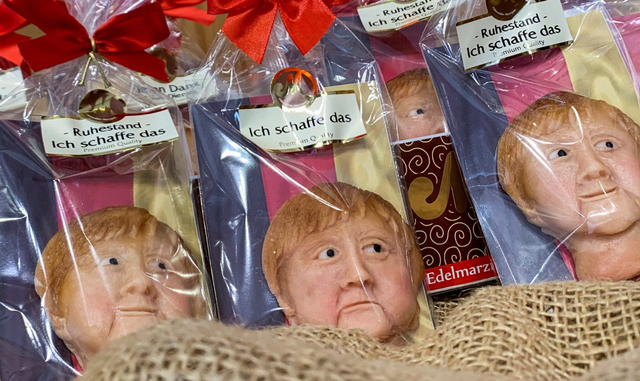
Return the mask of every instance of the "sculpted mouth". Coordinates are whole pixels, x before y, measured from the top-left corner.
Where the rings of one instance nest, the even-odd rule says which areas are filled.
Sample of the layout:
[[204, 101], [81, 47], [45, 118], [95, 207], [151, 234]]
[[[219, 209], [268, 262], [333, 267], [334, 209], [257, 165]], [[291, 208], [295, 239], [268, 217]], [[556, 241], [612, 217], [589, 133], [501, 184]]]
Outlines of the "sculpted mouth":
[[606, 189], [604, 190], [600, 189], [580, 195], [578, 197], [584, 201], [598, 201], [606, 198], [609, 197], [617, 192], [618, 188], [619, 187], [611, 187], [610, 189]]
[[156, 309], [148, 306], [128, 306], [124, 307], [118, 308], [118, 312], [123, 315], [135, 316], [139, 316], [152, 315], [156, 313]]
[[378, 303], [368, 300], [363, 300], [365, 301], [360, 301], [353, 303], [348, 304], [344, 306], [341, 310], [343, 311], [360, 307], [366, 305], [378, 305]]

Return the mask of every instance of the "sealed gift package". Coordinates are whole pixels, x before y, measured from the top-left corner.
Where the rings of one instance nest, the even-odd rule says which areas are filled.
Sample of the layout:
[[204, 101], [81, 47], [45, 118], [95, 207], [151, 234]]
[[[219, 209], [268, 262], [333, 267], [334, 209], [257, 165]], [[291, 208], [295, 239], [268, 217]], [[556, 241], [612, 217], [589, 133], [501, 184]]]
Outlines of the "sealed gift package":
[[[361, 1], [355, 1], [359, 15], [352, 15], [353, 9], [338, 6], [339, 16], [370, 49], [381, 70], [395, 111], [396, 129], [391, 132], [392, 142], [400, 159], [400, 172], [407, 184], [406, 197], [411, 209], [414, 227], [426, 270], [425, 281], [430, 293], [440, 293], [496, 280], [497, 275], [477, 218], [460, 173], [449, 132], [430, 77], [419, 46], [420, 38], [427, 22], [421, 21], [394, 31], [389, 21], [386, 28], [379, 27], [369, 33], [369, 10], [385, 7], [405, 8], [411, 4], [420, 2], [404, 3], [384, 1], [361, 5]], [[426, 18], [433, 12], [424, 12]], [[436, 9], [440, 9], [445, 5], [441, 4]]]
[[12, 98], [0, 102], [0, 208], [2, 215], [0, 222], [0, 322], [0, 380], [65, 380], [75, 378], [103, 347], [126, 334], [162, 320], [177, 318], [209, 318], [211, 310], [190, 196], [188, 167], [180, 111], [168, 97], [160, 104], [149, 93], [136, 73], [141, 72], [166, 80], [165, 64], [144, 50], [166, 38], [169, 32], [159, 4], [144, 1], [100, 2], [41, 0], [6, 0], [6, 4], [43, 31], [45, 36], [20, 44], [21, 52], [35, 73], [23, 82], [28, 102], [22, 108], [9, 108]]
[[640, 273], [640, 260], [635, 249], [640, 211], [639, 187], [638, 124], [640, 120], [636, 90], [636, 76], [629, 53], [607, 11], [597, 4], [548, 0], [534, 3], [453, 2], [443, 15], [431, 19], [422, 39], [422, 47], [451, 132], [464, 176], [500, 277], [503, 283], [528, 283], [552, 280], [617, 280], [636, 279]]
[[209, 14], [204, 10], [194, 7], [204, 0], [162, 0], [161, 4], [170, 32], [170, 37], [148, 49], [149, 53], [164, 61], [166, 66], [168, 81], [160, 80], [148, 75], [141, 76], [146, 85], [169, 97], [175, 101], [182, 113], [187, 141], [194, 173], [197, 174], [198, 165], [193, 132], [190, 125], [190, 118], [188, 112], [188, 101], [187, 92], [194, 90], [192, 77], [199, 65], [205, 54], [195, 40], [187, 33], [183, 32], [184, 26], [189, 22], [210, 26], [214, 20], [214, 16]]
[[211, 49], [202, 73], [201, 94], [190, 107], [197, 138], [206, 233], [219, 316], [222, 321], [252, 327], [287, 324], [293, 326], [311, 324], [363, 329], [382, 341], [403, 344], [432, 326], [423, 288], [424, 268], [402, 195], [387, 131], [389, 105], [382, 100], [384, 86], [379, 80], [376, 64], [367, 49], [321, 2], [301, 8], [301, 20], [318, 20], [312, 33], [286, 16], [293, 11], [280, 2], [269, 9], [255, 9], [256, 25], [275, 18], [266, 31], [256, 30], [254, 36], [239, 32], [244, 13], [210, 2], [210, 12], [230, 13]]

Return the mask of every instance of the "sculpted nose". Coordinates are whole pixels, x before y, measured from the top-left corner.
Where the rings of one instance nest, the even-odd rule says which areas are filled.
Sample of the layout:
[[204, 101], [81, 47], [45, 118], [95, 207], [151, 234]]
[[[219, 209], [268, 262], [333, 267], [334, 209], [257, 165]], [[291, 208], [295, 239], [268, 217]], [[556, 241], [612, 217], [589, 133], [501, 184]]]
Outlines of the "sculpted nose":
[[342, 288], [357, 286], [363, 287], [368, 286], [372, 283], [373, 279], [368, 269], [361, 250], [357, 250], [355, 247], [350, 250], [343, 263], [344, 269], [344, 275], [341, 284]]
[[609, 176], [611, 172], [609, 168], [602, 160], [595, 150], [591, 148], [587, 148], [581, 152], [578, 158], [579, 174], [579, 180], [587, 181]]
[[122, 287], [122, 294], [136, 294], [149, 295], [154, 294], [155, 290], [153, 280], [150, 275], [146, 273], [142, 268], [135, 266], [130, 266], [126, 271], [126, 279]]

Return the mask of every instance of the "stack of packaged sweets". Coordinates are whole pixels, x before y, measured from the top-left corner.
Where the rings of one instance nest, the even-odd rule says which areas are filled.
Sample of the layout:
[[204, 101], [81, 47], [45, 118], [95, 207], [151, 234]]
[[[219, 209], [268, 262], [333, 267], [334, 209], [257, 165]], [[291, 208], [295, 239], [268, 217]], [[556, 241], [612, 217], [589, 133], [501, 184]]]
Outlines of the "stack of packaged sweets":
[[[83, 0], [5, 0], [6, 5], [43, 31], [44, 36], [20, 44], [21, 53], [35, 73], [24, 80], [21, 90], [12, 93], [0, 102], [0, 203], [3, 215], [0, 224], [0, 278], [0, 354], [0, 379], [67, 380], [78, 376], [99, 350], [116, 339], [151, 324], [173, 318], [212, 318], [211, 305], [191, 200], [188, 160], [181, 113], [174, 101], [149, 87], [138, 77], [139, 72], [167, 82], [166, 63], [145, 51], [167, 39], [171, 35], [160, 4], [142, 0], [106, 0], [87, 2]], [[23, 107], [13, 107], [15, 96], [27, 99]]]
[[494, 265], [459, 169], [450, 134], [419, 45], [421, 35], [429, 18], [447, 8], [448, 1], [422, 0], [409, 2], [353, 0], [347, 4], [335, 6], [333, 10], [370, 49], [386, 82], [390, 100], [394, 107], [396, 124], [391, 131], [391, 141], [400, 164], [399, 171], [406, 183], [406, 197], [411, 209], [413, 225], [425, 265], [425, 282], [431, 294], [445, 293], [495, 281], [497, 277]]
[[[190, 101], [199, 159], [205, 227], [219, 317], [223, 322], [253, 327], [311, 324], [363, 329], [381, 341], [399, 344], [410, 342], [433, 327], [423, 285], [424, 263], [410, 226], [389, 138], [389, 104], [384, 100], [385, 88], [372, 55], [350, 30], [329, 11], [330, 2], [315, 1], [313, 7], [298, 7], [296, 2], [265, 2], [252, 8], [236, 8], [224, 2], [209, 1], [209, 12], [229, 14], [199, 73], [199, 94]], [[247, 30], [248, 19], [255, 27]]]

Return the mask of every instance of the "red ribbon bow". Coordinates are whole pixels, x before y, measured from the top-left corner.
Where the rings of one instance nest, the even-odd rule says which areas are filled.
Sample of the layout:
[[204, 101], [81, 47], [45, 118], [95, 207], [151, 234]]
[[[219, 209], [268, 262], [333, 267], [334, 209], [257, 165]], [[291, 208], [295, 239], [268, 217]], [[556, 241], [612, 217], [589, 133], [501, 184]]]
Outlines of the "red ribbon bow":
[[162, 0], [161, 5], [166, 16], [170, 17], [187, 19], [207, 26], [211, 25], [215, 19], [214, 15], [210, 15], [205, 11], [194, 7], [205, 0]]
[[316, 45], [332, 24], [335, 18], [329, 7], [344, 3], [348, 0], [208, 0], [208, 12], [212, 14], [220, 14], [229, 13], [223, 25], [222, 30], [233, 43], [255, 61], [261, 63], [265, 53], [271, 31], [277, 13], [279, 10], [282, 21], [293, 42], [304, 55]]
[[26, 20], [8, 8], [6, 5], [2, 4], [0, 7], [0, 57], [4, 58], [17, 66], [21, 65], [23, 60], [17, 45], [20, 42], [26, 41], [31, 38], [13, 32], [27, 24]]
[[168, 81], [164, 62], [148, 53], [144, 50], [167, 38], [170, 33], [160, 3], [150, 3], [123, 14], [113, 17], [96, 30], [92, 39], [88, 34], [84, 26], [69, 14], [64, 3], [54, 0], [4, 0], [6, 5], [42, 30], [46, 35], [42, 37], [20, 43], [19, 47], [24, 58], [34, 71], [38, 71], [61, 64], [96, 51], [104, 57], [135, 71], [143, 73], [162, 81]]

